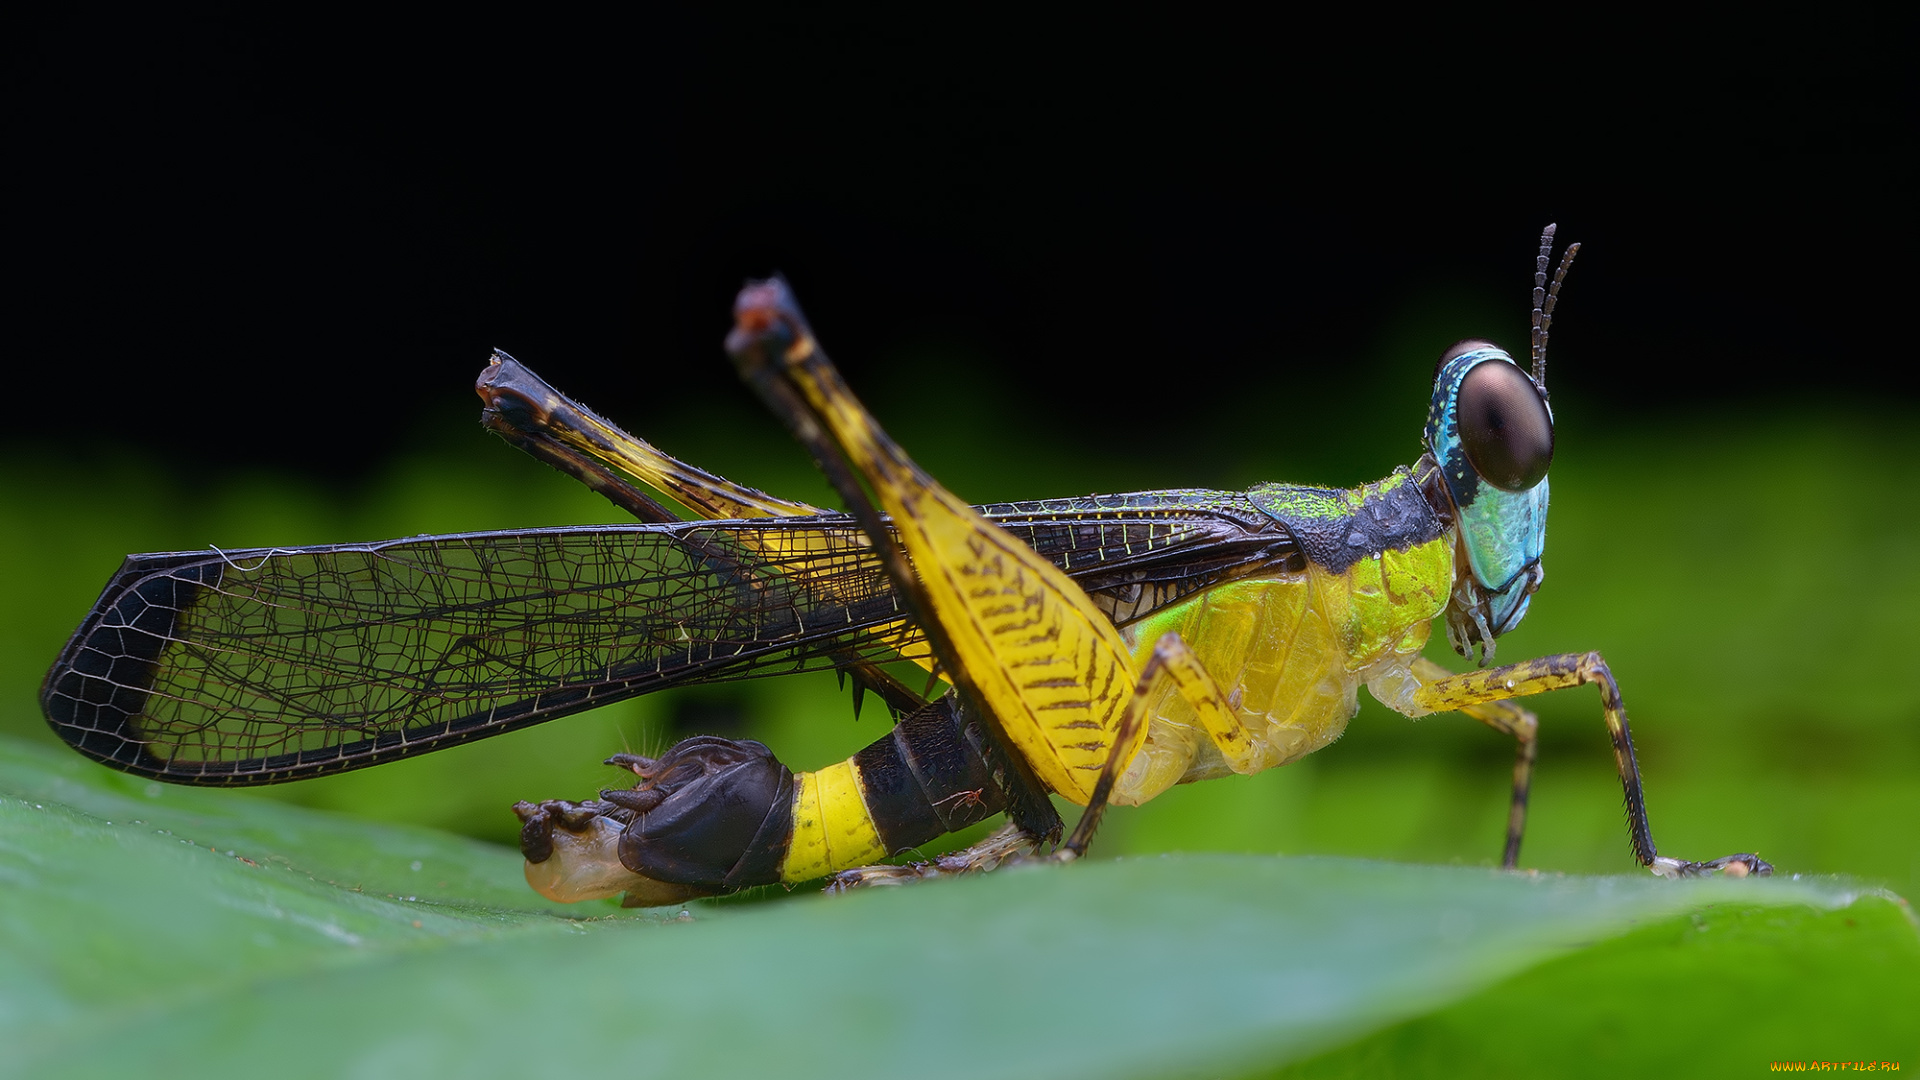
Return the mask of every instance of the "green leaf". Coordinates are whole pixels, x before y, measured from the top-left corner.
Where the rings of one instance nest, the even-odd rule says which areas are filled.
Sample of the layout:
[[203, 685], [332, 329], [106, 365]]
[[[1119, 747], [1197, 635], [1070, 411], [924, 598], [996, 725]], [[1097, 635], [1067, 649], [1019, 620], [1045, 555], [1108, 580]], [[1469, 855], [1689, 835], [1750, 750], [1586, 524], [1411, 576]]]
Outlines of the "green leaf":
[[[517, 852], [431, 830], [376, 824], [235, 793], [163, 787], [107, 773], [70, 755], [0, 740], [0, 1037], [10, 1049], [3, 1068], [40, 1075], [259, 1075], [411, 1075], [1165, 1076], [1235, 1074], [1295, 1061], [1340, 1075], [1342, 1046], [1372, 1062], [1429, 1062], [1439, 1046], [1462, 1069], [1460, 1031], [1530, 1007], [1530, 1027], [1505, 1026], [1498, 1061], [1588, 1051], [1564, 1038], [1599, 1001], [1635, 1020], [1673, 1013], [1707, 981], [1758, 973], [1778, 1015], [1822, 1017], [1836, 969], [1854, 978], [1852, 1035], [1891, 1031], [1920, 986], [1920, 944], [1902, 903], [1839, 880], [1666, 882], [1647, 877], [1563, 877], [1323, 858], [1185, 855], [1006, 870], [982, 878], [756, 905], [713, 904], [635, 913], [600, 904], [562, 910], [525, 890]], [[1738, 1011], [1715, 1017], [1718, 1038], [1738, 1047]], [[1705, 940], [1745, 942], [1724, 956], [1701, 950]], [[1871, 970], [1849, 966], [1866, 952], [1884, 959]]]

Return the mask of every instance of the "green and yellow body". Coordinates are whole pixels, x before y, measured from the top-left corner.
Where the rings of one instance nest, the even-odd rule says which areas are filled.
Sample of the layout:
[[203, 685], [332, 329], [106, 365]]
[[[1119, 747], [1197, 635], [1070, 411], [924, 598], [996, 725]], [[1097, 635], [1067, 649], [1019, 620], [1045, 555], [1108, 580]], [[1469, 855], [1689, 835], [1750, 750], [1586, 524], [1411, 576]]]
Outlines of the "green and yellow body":
[[[1183, 638], [1213, 676], [1248, 735], [1247, 753], [1231, 764], [1176, 686], [1163, 682], [1148, 699], [1144, 735], [1114, 788], [1112, 802], [1136, 806], [1181, 783], [1286, 765], [1336, 740], [1356, 711], [1360, 686], [1399, 711], [1416, 716], [1414, 665], [1453, 589], [1457, 538], [1435, 507], [1437, 481], [1430, 461], [1352, 490], [1266, 484], [1245, 493], [1181, 490], [983, 506], [977, 514], [1086, 585], [1090, 604], [1115, 631], [1136, 671], [1146, 666], [1156, 643], [1170, 632]], [[775, 882], [794, 884], [862, 867], [913, 849], [1004, 809], [1019, 772], [992, 761], [992, 743], [979, 726], [955, 715], [959, 699], [951, 695], [914, 713], [858, 754], [820, 770], [791, 773], [781, 797], [766, 813], [775, 850], [745, 861], [759, 868], [753, 876], [734, 874], [736, 863], [715, 869], [728, 887]], [[1073, 712], [1056, 728], [1041, 728], [1022, 756], [1051, 755], [1054, 776], [1089, 778], [1079, 784], [1039, 782], [1043, 790], [1084, 806], [1111, 745], [1108, 729], [1084, 727], [1085, 712]], [[562, 869], [596, 865], [583, 848], [566, 859], [543, 859], [528, 866], [543, 892], [568, 900], [626, 890], [640, 897], [667, 896], [640, 876]], [[1242, 553], [1185, 582], [1155, 571], [1163, 563], [1179, 566], [1187, 548], [1237, 546]], [[685, 493], [662, 472], [645, 471], [646, 479], [682, 499], [724, 513], [736, 507], [712, 479]], [[887, 643], [924, 667], [934, 668], [922, 631], [904, 622], [885, 633]], [[569, 873], [595, 882], [591, 893], [576, 893], [564, 881]], [[658, 453], [640, 442], [622, 464], [638, 473], [633, 457]], [[764, 542], [787, 550], [803, 541], [776, 535]], [[821, 511], [795, 504], [794, 520], [812, 520]]]
[[1410, 691], [1417, 682], [1411, 670], [1452, 592], [1455, 540], [1416, 492], [1413, 500], [1391, 500], [1391, 493], [1412, 487], [1409, 474], [1402, 472], [1380, 483], [1340, 492], [1269, 485], [1250, 493], [1255, 501], [1296, 518], [1309, 515], [1343, 537], [1364, 536], [1359, 522], [1377, 522], [1376, 511], [1393, 505], [1401, 516], [1399, 534], [1352, 545], [1352, 561], [1327, 566], [1308, 552], [1301, 569], [1226, 583], [1154, 612], [1123, 629], [1137, 667], [1145, 668], [1151, 648], [1167, 633], [1178, 634], [1208, 670], [1251, 735], [1254, 750], [1239, 767], [1228, 764], [1175, 686], [1163, 684], [1149, 698], [1147, 734], [1140, 751], [1120, 776], [1112, 800], [1123, 806], [1143, 803], [1174, 785], [1234, 773], [1250, 773], [1293, 762], [1337, 740], [1357, 710], [1357, 690], [1364, 684], [1386, 705], [1417, 714]]
[[[1301, 520], [1309, 515], [1352, 552], [1333, 567], [1302, 556], [1279, 568], [1220, 584], [1148, 611], [1117, 629], [1137, 670], [1145, 667], [1155, 645], [1166, 633], [1178, 633], [1206, 666], [1250, 735], [1251, 751], [1236, 767], [1228, 762], [1175, 684], [1164, 683], [1147, 699], [1145, 736], [1114, 787], [1113, 803], [1138, 806], [1178, 784], [1286, 765], [1336, 741], [1358, 709], [1358, 688], [1366, 685], [1381, 702], [1413, 716], [1423, 713], [1412, 695], [1419, 682], [1412, 670], [1452, 592], [1455, 541], [1404, 470], [1384, 481], [1348, 491], [1266, 485], [1248, 494], [1175, 492], [1109, 497], [1107, 510], [1089, 512], [1083, 520], [1097, 528], [1101, 514], [1125, 499], [1157, 507], [1178, 499], [1197, 506], [1239, 502]], [[877, 821], [898, 814], [897, 802], [866, 796], [865, 774], [879, 756], [870, 750], [818, 772], [796, 774], [793, 848], [780, 877], [790, 884], [870, 864], [933, 838], [921, 837], [890, 851]], [[1053, 775], [1087, 775], [1104, 762], [1109, 743], [1083, 735], [1092, 728], [1044, 729], [1035, 754], [1055, 752]], [[1144, 600], [1114, 600], [1102, 595], [1095, 602], [1124, 619]], [[1059, 785], [1047, 789], [1083, 806], [1093, 785]], [[1391, 514], [1395, 529], [1379, 528]]]

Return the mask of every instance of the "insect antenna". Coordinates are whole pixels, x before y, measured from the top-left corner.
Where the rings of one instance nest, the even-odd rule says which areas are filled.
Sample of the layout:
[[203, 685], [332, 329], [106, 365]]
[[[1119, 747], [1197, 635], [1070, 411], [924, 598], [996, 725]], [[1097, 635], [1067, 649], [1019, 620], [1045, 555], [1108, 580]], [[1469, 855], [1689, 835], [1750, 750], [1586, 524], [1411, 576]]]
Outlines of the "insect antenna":
[[1550, 224], [1543, 230], [1536, 266], [1532, 316], [1531, 349], [1532, 378], [1544, 397], [1548, 395], [1545, 383], [1545, 355], [1553, 313], [1562, 283], [1580, 246], [1577, 242], [1567, 248], [1549, 287], [1547, 276], [1557, 224]]

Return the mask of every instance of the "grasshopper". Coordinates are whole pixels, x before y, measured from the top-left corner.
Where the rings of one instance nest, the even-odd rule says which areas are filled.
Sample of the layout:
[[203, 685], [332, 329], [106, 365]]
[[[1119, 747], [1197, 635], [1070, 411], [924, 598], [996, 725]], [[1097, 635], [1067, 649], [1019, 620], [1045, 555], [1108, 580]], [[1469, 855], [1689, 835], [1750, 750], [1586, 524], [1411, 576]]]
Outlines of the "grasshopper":
[[[567, 399], [501, 352], [478, 381], [486, 426], [640, 516], [643, 524], [459, 534], [369, 544], [130, 556], [48, 675], [41, 700], [51, 725], [82, 754], [126, 771], [182, 783], [256, 785], [369, 765], [521, 727], [670, 685], [835, 667], [881, 697], [900, 719], [889, 733], [842, 763], [794, 774], [761, 743], [701, 735], [658, 756], [614, 755], [637, 782], [588, 800], [518, 803], [529, 883], [558, 901], [623, 894], [635, 906], [824, 876], [834, 889], [988, 870], [1009, 860], [1082, 857], [1108, 804], [1143, 804], [1175, 784], [1286, 765], [1336, 740], [1356, 710], [1359, 687], [1406, 716], [1458, 710], [1515, 738], [1517, 748], [1503, 866], [1517, 866], [1535, 757], [1537, 721], [1516, 699], [1580, 684], [1598, 687], [1622, 785], [1633, 856], [1658, 875], [1767, 874], [1773, 868], [1750, 853], [1693, 863], [1656, 853], [1619, 686], [1598, 651], [1489, 667], [1498, 637], [1519, 623], [1540, 583], [1553, 435], [1544, 360], [1554, 305], [1577, 244], [1552, 273], [1550, 225], [1536, 261], [1530, 373], [1490, 341], [1461, 341], [1439, 358], [1421, 459], [1380, 481], [1349, 490], [1267, 483], [1242, 493], [1179, 490], [969, 507], [927, 476], [866, 412], [827, 359], [783, 281], [755, 283], [741, 293], [728, 348], [744, 376], [814, 455], [850, 510], [836, 514], [739, 486], [663, 454]], [[1008, 821], [980, 844], [923, 863], [881, 861], [1004, 810]], [[1457, 675], [1420, 657], [1436, 618], [1479, 671]], [[881, 666], [904, 658], [954, 687], [930, 702]], [[633, 481], [667, 494], [707, 520], [681, 521]], [[1086, 808], [1067, 836], [1049, 793]]]

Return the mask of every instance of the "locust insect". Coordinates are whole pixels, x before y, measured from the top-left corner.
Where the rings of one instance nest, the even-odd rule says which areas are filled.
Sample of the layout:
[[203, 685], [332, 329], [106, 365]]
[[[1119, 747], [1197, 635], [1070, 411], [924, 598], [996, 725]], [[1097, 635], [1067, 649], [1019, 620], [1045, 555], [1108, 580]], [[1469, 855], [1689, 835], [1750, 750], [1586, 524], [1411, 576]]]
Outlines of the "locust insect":
[[[79, 752], [117, 769], [178, 783], [250, 786], [363, 767], [527, 726], [663, 687], [835, 668], [886, 703], [898, 721], [887, 734], [840, 764], [795, 774], [761, 743], [699, 735], [653, 757], [613, 756], [638, 782], [583, 800], [517, 803], [529, 883], [559, 901], [625, 894], [627, 904], [661, 904], [758, 885], [827, 879], [835, 889], [986, 870], [1009, 860], [1082, 856], [1108, 803], [1142, 804], [1176, 784], [1288, 764], [1336, 740], [1356, 710], [1359, 687], [1408, 717], [1457, 710], [1515, 738], [1517, 746], [1503, 866], [1517, 866], [1535, 757], [1537, 719], [1515, 700], [1565, 686], [1596, 685], [1613, 746], [1634, 858], [1661, 876], [1772, 872], [1751, 853], [1692, 863], [1656, 853], [1620, 689], [1597, 651], [1491, 667], [1497, 638], [1520, 622], [1541, 579], [1553, 430], [1544, 358], [1554, 305], [1577, 244], [1552, 272], [1550, 225], [1536, 260], [1530, 373], [1490, 341], [1462, 341], [1439, 358], [1421, 459], [1381, 481], [1349, 490], [1267, 483], [1243, 492], [1176, 490], [968, 507], [918, 468], [870, 417], [827, 360], [783, 282], [754, 283], [741, 293], [727, 347], [745, 377], [816, 458], [849, 508], [837, 514], [742, 487], [675, 459], [593, 415], [499, 352], [478, 381], [485, 426], [636, 514], [641, 524], [430, 536], [367, 544], [130, 556], [48, 674], [41, 700], [51, 726]], [[918, 864], [882, 861], [1004, 811], [1006, 824], [973, 847]], [[1420, 657], [1436, 618], [1479, 671], [1457, 675]], [[887, 671], [911, 661], [953, 687], [930, 701]], [[1066, 839], [1051, 793], [1086, 808]], [[645, 489], [679, 501], [703, 520], [682, 521]]]

